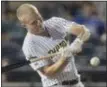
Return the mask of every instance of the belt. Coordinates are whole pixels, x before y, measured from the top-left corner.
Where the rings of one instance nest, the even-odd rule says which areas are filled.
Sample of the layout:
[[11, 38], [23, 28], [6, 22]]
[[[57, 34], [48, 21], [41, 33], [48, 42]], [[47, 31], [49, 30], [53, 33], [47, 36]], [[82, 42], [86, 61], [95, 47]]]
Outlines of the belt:
[[[76, 80], [67, 80], [60, 83], [63, 85], [74, 85], [78, 83], [79, 82], [78, 79], [74, 79]], [[54, 84], [57, 85], [59, 84]]]
[[65, 81], [62, 82], [62, 85], [74, 85], [78, 83], [78, 80], [76, 78], [75, 80], [71, 80]]

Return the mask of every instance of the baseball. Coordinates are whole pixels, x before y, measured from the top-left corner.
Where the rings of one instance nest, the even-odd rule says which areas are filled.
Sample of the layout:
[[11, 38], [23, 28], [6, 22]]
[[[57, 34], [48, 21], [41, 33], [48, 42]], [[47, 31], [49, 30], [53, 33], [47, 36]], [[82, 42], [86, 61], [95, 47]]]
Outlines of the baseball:
[[92, 57], [90, 61], [90, 64], [93, 66], [98, 66], [100, 63], [100, 59], [97, 57]]

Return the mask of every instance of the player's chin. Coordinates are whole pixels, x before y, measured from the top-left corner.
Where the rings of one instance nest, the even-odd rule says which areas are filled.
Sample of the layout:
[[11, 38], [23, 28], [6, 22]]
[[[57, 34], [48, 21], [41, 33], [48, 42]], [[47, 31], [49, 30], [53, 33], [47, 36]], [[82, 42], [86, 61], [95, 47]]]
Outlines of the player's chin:
[[39, 33], [41, 30], [39, 27], [34, 27], [35, 32]]
[[41, 25], [39, 26], [40, 30], [43, 30], [43, 25]]

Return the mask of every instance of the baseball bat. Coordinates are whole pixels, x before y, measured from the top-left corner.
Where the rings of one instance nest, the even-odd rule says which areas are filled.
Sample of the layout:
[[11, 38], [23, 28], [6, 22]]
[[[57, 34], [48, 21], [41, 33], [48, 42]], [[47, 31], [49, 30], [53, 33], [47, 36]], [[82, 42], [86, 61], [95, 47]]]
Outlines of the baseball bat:
[[[32, 57], [31, 56], [31, 60], [26, 60], [13, 64], [5, 66], [1, 68], [1, 72], [4, 73], [12, 70], [23, 66], [26, 65], [30, 64], [34, 62], [39, 61], [45, 59], [49, 59], [49, 58], [59, 54], [62, 52], [58, 52], [56, 53], [50, 54], [46, 56], [38, 57], [40, 58]], [[32, 58], [33, 58], [33, 59], [32, 60]]]

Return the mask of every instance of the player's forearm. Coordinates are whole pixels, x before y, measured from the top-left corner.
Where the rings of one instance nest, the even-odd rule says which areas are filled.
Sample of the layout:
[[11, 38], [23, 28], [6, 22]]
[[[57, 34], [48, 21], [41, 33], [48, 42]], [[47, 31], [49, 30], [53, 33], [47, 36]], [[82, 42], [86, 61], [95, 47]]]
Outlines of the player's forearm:
[[52, 65], [44, 67], [44, 73], [49, 76], [53, 76], [57, 73], [63, 70], [64, 67], [67, 63], [66, 58], [60, 58], [57, 62]]
[[[90, 32], [88, 28], [86, 28], [86, 26], [74, 23], [73, 23], [71, 27], [68, 32], [70, 32], [74, 35], [79, 36], [77, 37], [84, 41], [87, 41], [88, 40], [90, 36]], [[81, 35], [80, 36], [80, 34], [81, 34]], [[84, 38], [83, 39], [83, 37], [84, 37]]]
[[89, 39], [91, 34], [89, 30], [86, 26], [82, 25], [80, 26], [82, 26], [82, 30], [83, 32], [78, 35], [78, 38], [84, 42], [88, 40]]
[[71, 28], [70, 26], [69, 32], [72, 32], [70, 33], [77, 36], [81, 33], [84, 33], [84, 30], [82, 25], [74, 23], [72, 23]]

